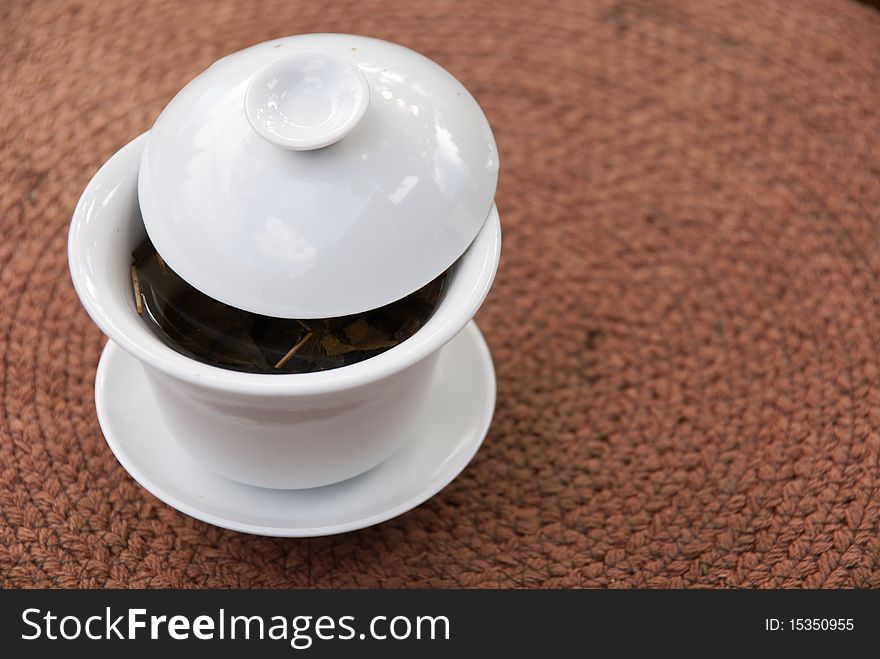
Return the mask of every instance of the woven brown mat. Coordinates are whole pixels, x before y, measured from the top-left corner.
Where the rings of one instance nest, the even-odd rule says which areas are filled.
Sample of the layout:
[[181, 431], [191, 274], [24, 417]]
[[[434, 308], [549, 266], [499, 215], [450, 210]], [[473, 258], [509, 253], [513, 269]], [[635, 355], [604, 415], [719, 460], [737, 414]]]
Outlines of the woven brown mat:
[[[262, 587], [880, 586], [880, 12], [851, 2], [502, 2], [150, 2], [0, 3], [0, 586]], [[100, 163], [149, 125], [181, 85], [221, 55], [275, 36], [316, 31], [360, 32], [412, 46], [449, 68], [478, 97], [496, 132], [503, 167], [498, 194], [506, 240], [498, 281], [478, 319], [495, 356], [499, 380], [498, 411], [485, 445], [461, 477], [427, 504], [373, 529], [315, 540], [270, 539], [224, 531], [179, 514], [140, 488], [116, 462], [98, 430], [93, 400], [94, 371], [105, 340], [79, 306], [66, 271], [66, 230], [77, 197]]]

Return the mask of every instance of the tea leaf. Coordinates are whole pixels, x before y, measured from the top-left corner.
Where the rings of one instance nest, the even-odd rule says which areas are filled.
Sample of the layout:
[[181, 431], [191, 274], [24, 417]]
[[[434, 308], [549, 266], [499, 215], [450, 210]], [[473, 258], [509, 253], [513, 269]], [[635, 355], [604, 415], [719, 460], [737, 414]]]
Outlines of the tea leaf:
[[255, 373], [304, 373], [341, 367], [367, 359], [407, 339], [420, 328], [431, 314], [442, 290], [446, 274], [440, 275], [435, 281], [402, 299], [380, 308], [357, 314], [323, 319], [285, 319], [254, 314], [222, 303], [202, 293], [183, 280], [165, 263], [147, 237], [132, 253], [132, 284], [137, 309], [144, 321], [168, 345], [191, 358], [220, 367]]
[[337, 348], [349, 348], [343, 344], [334, 335], [324, 335], [324, 340], [317, 344], [316, 349], [316, 364], [319, 369], [323, 370], [327, 368], [337, 368], [345, 365], [345, 359], [344, 355], [347, 354], [348, 350], [335, 354], [327, 349], [327, 343], [334, 343], [326, 340], [332, 336], [338, 344]]
[[370, 350], [391, 347], [397, 344], [397, 340], [389, 336], [379, 329], [371, 325], [363, 318], [359, 318], [346, 326], [343, 331], [350, 340], [353, 347], [359, 350]]
[[136, 310], [139, 315], [143, 315], [143, 306], [137, 270], [135, 264], [131, 264], [131, 276], [133, 285], [133, 289], [136, 305]]
[[275, 368], [279, 369], [301, 349], [313, 336], [313, 332], [309, 332], [299, 341], [275, 364]]
[[347, 354], [357, 349], [351, 345], [341, 342], [338, 337], [333, 334], [325, 334], [322, 339], [321, 344], [327, 355], [332, 356]]
[[398, 341], [402, 341], [410, 337], [418, 330], [421, 325], [420, 318], [412, 317], [404, 323], [395, 333], [395, 339]]

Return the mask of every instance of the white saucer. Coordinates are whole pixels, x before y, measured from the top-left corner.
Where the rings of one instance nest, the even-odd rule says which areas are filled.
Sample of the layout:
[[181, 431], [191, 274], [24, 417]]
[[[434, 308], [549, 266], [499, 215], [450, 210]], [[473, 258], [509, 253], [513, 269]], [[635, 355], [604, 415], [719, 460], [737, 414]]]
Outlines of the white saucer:
[[179, 447], [155, 403], [140, 363], [111, 342], [105, 347], [96, 374], [96, 407], [99, 421], [109, 446], [123, 467], [148, 491], [177, 510], [211, 524], [242, 532], [272, 536], [307, 537], [340, 533], [367, 527], [395, 517], [419, 505], [450, 483], [472, 459], [488, 431], [495, 405], [495, 375], [489, 351], [477, 326], [472, 322], [441, 351], [435, 378], [424, 406], [420, 430], [396, 454], [371, 471], [341, 483], [307, 490], [275, 490], [258, 488], [233, 482], [204, 469]]

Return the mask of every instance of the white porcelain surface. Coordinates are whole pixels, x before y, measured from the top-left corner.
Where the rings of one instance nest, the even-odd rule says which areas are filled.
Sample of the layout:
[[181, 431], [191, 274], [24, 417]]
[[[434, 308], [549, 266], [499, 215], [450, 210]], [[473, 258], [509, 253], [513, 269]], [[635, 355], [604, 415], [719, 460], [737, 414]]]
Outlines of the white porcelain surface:
[[207, 470], [179, 447], [178, 429], [168, 424], [161, 404], [154, 399], [140, 363], [109, 341], [101, 357], [96, 380], [96, 407], [107, 442], [124, 468], [153, 495], [180, 511], [214, 525], [245, 532], [278, 536], [316, 536], [355, 530], [395, 517], [425, 501], [446, 486], [471, 460], [488, 430], [495, 401], [495, 381], [490, 355], [476, 325], [472, 323], [440, 352], [438, 367], [423, 401], [417, 426], [402, 439], [403, 447], [374, 469], [355, 478], [331, 486], [305, 490], [275, 490], [251, 487], [224, 479]]
[[245, 93], [245, 114], [250, 124], [258, 134], [272, 144], [292, 150], [311, 150], [324, 147], [336, 142], [353, 129], [361, 119], [369, 104], [369, 87], [364, 75], [352, 60], [326, 51], [304, 50], [285, 55], [271, 62], [254, 75]]
[[[330, 34], [311, 34], [273, 40], [224, 57], [187, 85], [167, 106], [151, 129], [142, 159], [139, 185], [140, 203], [148, 233], [169, 266], [200, 291], [233, 306], [270, 316], [307, 318], [332, 317], [379, 307], [413, 292], [448, 268], [477, 236], [491, 212], [498, 173], [498, 155], [490, 126], [475, 100], [456, 79], [434, 62], [402, 46], [366, 37]], [[362, 72], [369, 86], [369, 104], [360, 120], [341, 140], [323, 149], [292, 151], [262, 138], [247, 120], [244, 98], [255, 74], [280, 58], [316, 48], [349, 60]]]
[[480, 306], [494, 278], [500, 255], [500, 220], [494, 210], [469, 249], [454, 266], [442, 299], [432, 316], [412, 338], [374, 358], [338, 369], [308, 374], [270, 375], [235, 372], [199, 363], [176, 352], [157, 338], [135, 312], [129, 272], [132, 250], [145, 235], [137, 210], [137, 170], [145, 139], [142, 135], [115, 154], [89, 183], [76, 208], [71, 225], [68, 249], [72, 280], [84, 306], [103, 332], [142, 364], [168, 422], [176, 429], [178, 438], [204, 466], [233, 479], [264, 487], [305, 488], [340, 481], [375, 466], [398, 448], [407, 428], [412, 429], [421, 417], [419, 402], [426, 398], [439, 350], [463, 329]]

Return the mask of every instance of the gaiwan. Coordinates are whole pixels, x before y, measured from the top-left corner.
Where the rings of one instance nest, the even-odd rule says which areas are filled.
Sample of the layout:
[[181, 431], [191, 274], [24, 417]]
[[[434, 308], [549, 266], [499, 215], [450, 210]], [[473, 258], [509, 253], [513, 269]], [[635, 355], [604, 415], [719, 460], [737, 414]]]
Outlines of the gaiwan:
[[467, 326], [492, 285], [500, 254], [500, 221], [493, 201], [498, 175], [498, 156], [492, 132], [477, 102], [455, 78], [434, 62], [400, 45], [353, 35], [315, 34], [276, 39], [224, 57], [187, 84], [164, 108], [152, 128], [117, 152], [90, 181], [74, 213], [68, 244], [72, 280], [86, 310], [115, 346], [139, 361], [153, 399], [175, 441], [203, 467], [232, 480], [262, 488], [314, 488], [353, 478], [384, 461], [417, 432], [425, 407], [440, 403], [429, 396], [446, 345]]

